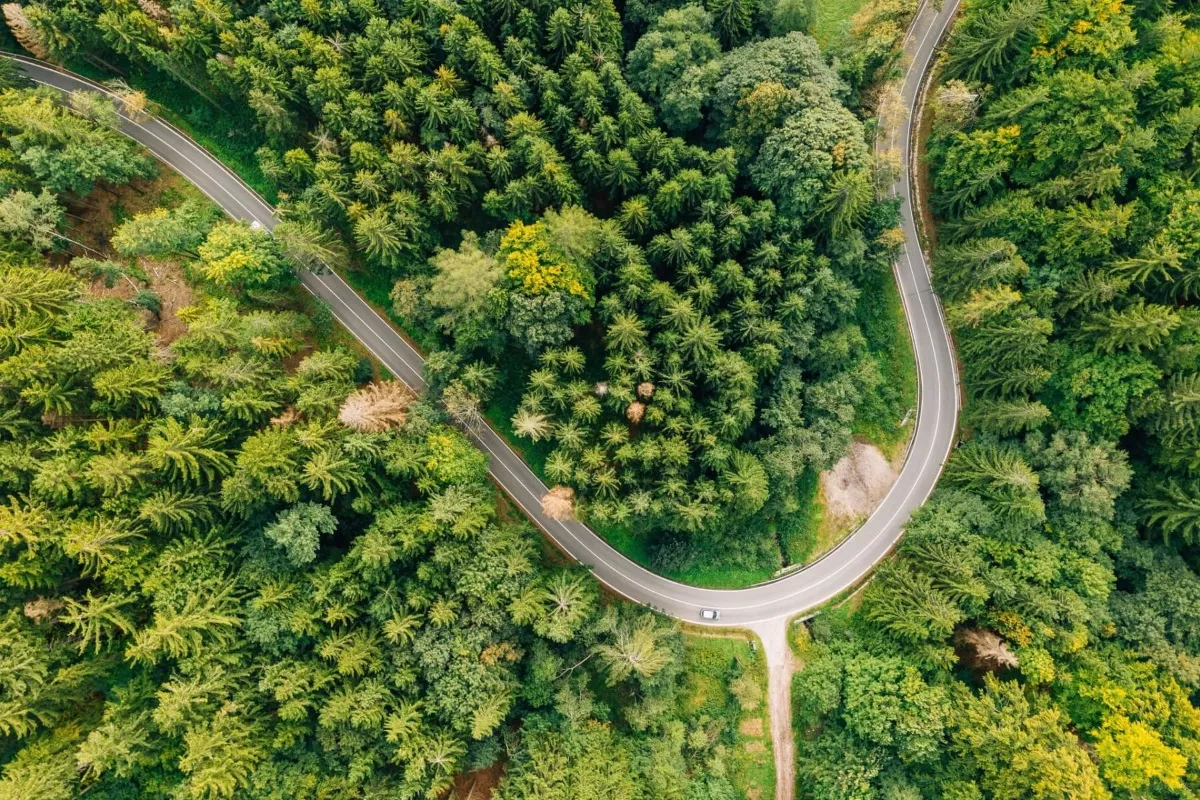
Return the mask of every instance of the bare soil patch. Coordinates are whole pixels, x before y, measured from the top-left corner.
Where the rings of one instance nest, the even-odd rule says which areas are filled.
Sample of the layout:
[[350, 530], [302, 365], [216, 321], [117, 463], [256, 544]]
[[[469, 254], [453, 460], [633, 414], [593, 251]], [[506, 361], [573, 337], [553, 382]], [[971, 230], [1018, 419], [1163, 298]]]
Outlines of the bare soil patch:
[[[161, 311], [156, 321], [150, 313], [145, 314], [147, 327], [155, 332], [159, 345], [165, 346], [186, 332], [186, 324], [178, 318], [178, 310], [194, 303], [194, 294], [185, 277], [179, 263], [173, 260], [155, 260], [144, 258], [139, 260], [138, 265], [148, 278], [145, 287], [156, 294], [161, 301]], [[98, 279], [92, 282], [87, 293], [97, 297], [114, 297], [126, 300], [131, 299], [140, 287], [131, 279], [117, 280], [111, 288], [105, 286], [102, 280]]]
[[175, 206], [182, 197], [191, 195], [196, 192], [175, 172], [162, 167], [158, 176], [150, 180], [137, 180], [117, 187], [101, 182], [92, 194], [69, 203], [67, 211], [68, 235], [77, 242], [93, 250], [108, 251], [108, 238], [116, 225], [137, 214], [150, 211], [162, 205]]
[[504, 773], [504, 765], [500, 762], [496, 762], [486, 769], [476, 770], [461, 774], [455, 778], [453, 789], [448, 796], [447, 800], [490, 800]]
[[[115, 255], [110, 251], [109, 239], [114, 228], [134, 215], [150, 211], [161, 206], [174, 206], [183, 198], [197, 193], [176, 172], [165, 168], [152, 180], [136, 180], [120, 187], [101, 183], [92, 194], [69, 204], [67, 209], [68, 235], [72, 241], [71, 256], [85, 255], [96, 258], [109, 258], [120, 263], [126, 263], [126, 259]], [[132, 276], [118, 278], [110, 288], [100, 280], [93, 281], [87, 290], [92, 296], [129, 300], [143, 287], [158, 295], [162, 311], [157, 318], [148, 312], [144, 314], [147, 328], [155, 332], [160, 345], [167, 345], [186, 331], [186, 325], [177, 317], [178, 310], [194, 303], [194, 296], [177, 259], [138, 259], [138, 266], [148, 279], [144, 285]]]
[[744, 743], [743, 747], [746, 753], [753, 755], [764, 754], [767, 752], [767, 746], [760, 740], [752, 740]]
[[851, 446], [850, 450], [832, 469], [822, 473], [820, 477], [820, 485], [828, 517], [854, 520], [868, 517], [880, 503], [897, 476], [898, 470], [875, 445], [855, 441]]
[[741, 721], [739, 728], [739, 732], [743, 735], [747, 736], [760, 737], [763, 735], [763, 722], [760, 716], [751, 718], [746, 718]]
[[193, 304], [194, 296], [192, 289], [187, 282], [178, 263], [173, 261], [152, 261], [144, 260], [141, 265], [149, 279], [149, 287], [161, 300], [161, 310], [156, 331], [160, 344], [168, 344], [186, 331], [186, 324], [178, 318], [178, 310]]

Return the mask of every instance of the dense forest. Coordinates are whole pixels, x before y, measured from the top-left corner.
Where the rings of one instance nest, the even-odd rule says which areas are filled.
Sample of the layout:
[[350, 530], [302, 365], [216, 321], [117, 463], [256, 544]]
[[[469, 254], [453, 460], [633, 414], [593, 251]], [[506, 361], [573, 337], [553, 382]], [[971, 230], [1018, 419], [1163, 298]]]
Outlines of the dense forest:
[[[0, 82], [0, 466], [0, 793], [4, 800], [90, 798], [288, 798], [446, 797], [457, 775], [507, 763], [497, 798], [644, 797], [643, 792], [715, 800], [737, 797], [726, 756], [741, 709], [762, 702], [752, 659], [700, 663], [715, 684], [709, 701], [684, 708], [682, 637], [671, 624], [636, 607], [602, 598], [587, 572], [550, 565], [533, 530], [502, 503], [486, 477], [486, 460], [436, 407], [393, 382], [373, 381], [374, 366], [343, 343], [327, 309], [299, 290], [281, 242], [262, 231], [228, 221], [195, 193], [157, 190], [154, 163], [114, 129], [114, 104], [97, 94], [76, 94], [64, 105], [48, 90], [24, 89], [7, 61]], [[92, 223], [108, 214], [119, 223], [101, 231]], [[144, 208], [118, 212], [131, 199]]]
[[610, 0], [583, 2], [274, 2], [258, 5], [111, 0], [55, 0], [5, 8], [11, 30], [32, 53], [161, 74], [213, 102], [247, 107], [264, 142], [255, 159], [288, 217], [336, 234], [352, 247], [362, 285], [389, 287], [389, 303], [405, 328], [435, 354], [433, 390], [460, 423], [476, 423], [485, 412], [524, 449], [549, 483], [570, 486], [586, 519], [647, 534], [676, 561], [715, 552], [778, 567], [779, 550], [769, 529], [788, 524], [802, 474], [828, 467], [845, 452], [860, 407], [895, 422], [908, 410], [900, 391], [886, 385], [855, 316], [861, 276], [886, 273], [897, 239], [894, 204], [877, 202], [875, 186], [891, 174], [875, 167], [863, 124], [843, 105], [873, 62], [832, 68], [803, 29], [809, 9], [799, 0], [637, 4], [622, 19]]
[[1200, 549], [1200, 350], [1197, 152], [1200, 118], [1200, 32], [1184, 6], [1077, 0], [969, 0], [946, 49], [932, 102], [928, 152], [936, 242], [933, 275], [955, 334], [965, 386], [970, 440], [953, 454], [937, 495], [911, 522], [898, 554], [855, 602], [814, 622], [804, 670], [795, 681], [800, 793], [812, 798], [1193, 798], [1200, 789]]
[[[713, 661], [714, 693], [699, 707], [683, 697], [694, 677], [679, 631], [653, 615], [603, 596], [585, 573], [556, 566], [486, 480], [486, 461], [456, 429], [487, 418], [515, 440], [549, 481], [571, 487], [586, 520], [654, 537], [656, 567], [724, 556], [771, 565], [778, 532], [800, 518], [802, 480], [839, 458], [862, 417], [901, 417], [905, 401], [886, 380], [861, 317], [862, 288], [887, 271], [899, 239], [893, 204], [876, 199], [894, 172], [871, 155], [869, 126], [848, 109], [872, 102], [913, 4], [879, 0], [860, 9], [848, 38], [824, 55], [805, 33], [814, 5], [796, 0], [654, 1], [305, 0], [242, 4], [211, 0], [45, 0], [2, 8], [13, 37], [31, 53], [152, 81], [249, 125], [256, 173], [286, 218], [277, 237], [223, 220], [199, 198], [166, 196], [81, 244], [77, 229], [120, 188], [149, 186], [155, 167], [113, 131], [113, 105], [91, 94], [62, 105], [0, 72], [0, 603], [0, 798], [442, 797], [465, 772], [505, 764], [495, 797], [732, 798], [739, 795], [731, 749], [739, 712], [758, 703], [752, 662]], [[929, 97], [927, 222], [935, 280], [957, 343], [966, 401], [963, 438], [936, 493], [865, 590], [807, 624], [794, 691], [799, 796], [817, 798], [1194, 798], [1200, 791], [1200, 250], [1200, 33], [1187, 4], [1109, 0], [966, 0]], [[381, 299], [430, 354], [430, 395], [417, 399], [384, 380], [295, 285], [294, 266], [326, 261]], [[175, 308], [154, 276], [164, 263], [179, 271], [191, 299]], [[132, 110], [145, 98], [116, 84]]]

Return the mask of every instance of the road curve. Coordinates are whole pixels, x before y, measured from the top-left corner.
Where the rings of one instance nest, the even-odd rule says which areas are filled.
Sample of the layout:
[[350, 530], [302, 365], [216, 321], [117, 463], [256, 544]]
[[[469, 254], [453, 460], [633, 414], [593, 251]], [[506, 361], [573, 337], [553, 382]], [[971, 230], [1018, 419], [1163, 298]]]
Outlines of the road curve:
[[[919, 242], [912, 212], [908, 160], [904, 158], [901, 176], [892, 190], [905, 200], [901, 211], [906, 243], [895, 267], [918, 364], [919, 399], [915, 432], [903, 468], [881, 505], [856, 532], [818, 562], [775, 580], [740, 590], [705, 589], [676, 582], [655, 574], [622, 555], [583, 523], [552, 520], [541, 513], [541, 498], [548, 490], [514, 451], [489, 427], [471, 435], [477, 445], [490, 455], [490, 471], [497, 483], [558, 546], [592, 569], [597, 579], [619, 594], [697, 625], [701, 608], [721, 609], [720, 626], [756, 626], [785, 619], [821, 604], [864, 577], [893, 547], [910, 515], [931, 494], [954, 440], [958, 413], [957, 376], [951, 342]], [[121, 130], [187, 179], [233, 217], [272, 228], [277, 222], [273, 208], [226, 167], [179, 130], [159, 119], [136, 121], [124, 118]], [[331, 307], [333, 314], [393, 375], [414, 389], [423, 389], [422, 357], [337, 274], [301, 272], [302, 284]], [[910, 117], [935, 48], [954, 13], [959, 0], [947, 0], [939, 11], [924, 3], [909, 33], [911, 61], [901, 95]], [[93, 82], [36, 60], [8, 55], [35, 83], [67, 92], [81, 89], [105, 91]], [[897, 145], [901, 154], [909, 154], [912, 124], [901, 121]]]

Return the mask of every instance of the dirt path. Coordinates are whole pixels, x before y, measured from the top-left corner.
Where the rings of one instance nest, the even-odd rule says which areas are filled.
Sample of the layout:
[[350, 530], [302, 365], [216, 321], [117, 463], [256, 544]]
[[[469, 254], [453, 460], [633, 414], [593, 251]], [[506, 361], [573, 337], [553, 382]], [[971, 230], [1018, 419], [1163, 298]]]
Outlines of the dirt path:
[[757, 624], [751, 628], [762, 642], [768, 671], [768, 684], [767, 697], [776, 770], [776, 800], [792, 800], [794, 796], [794, 739], [792, 729], [791, 700], [791, 685], [795, 664], [793, 655], [787, 641], [787, 619], [779, 619]]

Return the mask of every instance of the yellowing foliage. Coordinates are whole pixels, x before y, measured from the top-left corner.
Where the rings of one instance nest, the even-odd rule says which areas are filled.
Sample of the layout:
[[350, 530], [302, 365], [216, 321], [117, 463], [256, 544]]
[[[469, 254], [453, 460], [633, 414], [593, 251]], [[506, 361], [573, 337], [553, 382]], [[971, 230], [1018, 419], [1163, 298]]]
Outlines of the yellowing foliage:
[[1052, 63], [1074, 56], [1089, 56], [1104, 59], [1113, 59], [1120, 51], [1136, 42], [1136, 36], [1131, 25], [1131, 16], [1122, 0], [1086, 0], [1070, 4], [1075, 19], [1063, 28], [1044, 31], [1040, 38], [1040, 46], [1035, 46], [1031, 52], [1035, 60], [1044, 60]]
[[1183, 788], [1182, 779], [1187, 769], [1188, 759], [1184, 754], [1166, 744], [1156, 730], [1141, 722], [1134, 721], [1123, 715], [1117, 715], [1107, 720], [1096, 744], [1096, 751], [1104, 777], [1113, 786], [1136, 792], [1150, 785], [1156, 779], [1169, 789], [1176, 790]]
[[541, 295], [559, 291], [581, 297], [587, 297], [587, 292], [578, 269], [574, 266], [561, 261], [549, 245], [541, 222], [528, 225], [518, 220], [511, 224], [501, 240], [501, 260], [508, 277], [517, 282], [524, 293], [530, 295]]

